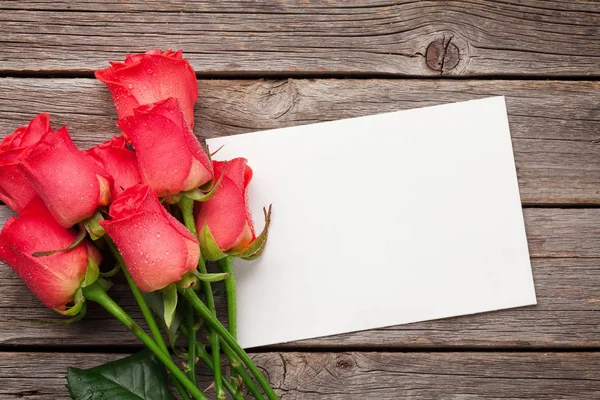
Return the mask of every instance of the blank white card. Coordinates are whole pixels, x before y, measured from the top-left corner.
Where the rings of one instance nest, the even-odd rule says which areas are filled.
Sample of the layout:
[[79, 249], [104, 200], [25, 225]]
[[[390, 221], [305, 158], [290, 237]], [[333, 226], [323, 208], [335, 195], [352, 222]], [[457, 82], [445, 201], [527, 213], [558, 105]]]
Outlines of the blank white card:
[[207, 140], [211, 150], [225, 145], [216, 158], [246, 157], [255, 173], [249, 191], [249, 201], [258, 232], [263, 228], [262, 207], [273, 202], [273, 215], [267, 247], [262, 257], [254, 262], [236, 261], [238, 292], [238, 335], [240, 344], [245, 348], [368, 329], [534, 304], [536, 300], [504, 97], [493, 98], [225, 137]]

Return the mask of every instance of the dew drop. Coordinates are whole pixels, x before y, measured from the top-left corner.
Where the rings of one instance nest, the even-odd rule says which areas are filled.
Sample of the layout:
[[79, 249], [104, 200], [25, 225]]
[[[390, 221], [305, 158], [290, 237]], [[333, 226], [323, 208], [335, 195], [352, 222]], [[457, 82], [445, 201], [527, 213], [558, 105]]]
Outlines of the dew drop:
[[129, 83], [128, 86], [129, 89], [132, 89], [133, 88], [133, 84]]
[[157, 238], [160, 238], [161, 236], [158, 232], [156, 235]]
[[148, 74], [153, 74], [154, 71], [153, 70], [149, 68], [150, 69], [147, 69]]

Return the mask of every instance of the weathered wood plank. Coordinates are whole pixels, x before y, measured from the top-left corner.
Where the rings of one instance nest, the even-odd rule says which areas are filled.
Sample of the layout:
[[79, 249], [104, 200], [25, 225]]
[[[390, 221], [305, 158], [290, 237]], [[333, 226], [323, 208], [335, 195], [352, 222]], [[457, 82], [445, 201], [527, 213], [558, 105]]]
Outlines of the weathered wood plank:
[[297, 74], [386, 74], [416, 76], [455, 75], [599, 76], [600, 5], [596, 1], [476, 0], [467, 2], [354, 0], [341, 3], [322, 0], [292, 0], [273, 2], [214, 2], [199, 0], [165, 2], [157, 1], [43, 1], [23, 2], [2, 0], [0, 4], [0, 71], [89, 72], [105, 66], [109, 60], [120, 60], [127, 52], [140, 52], [153, 48], [183, 48], [196, 70], [204, 74], [292, 75]]
[[[251, 80], [245, 81], [199, 80], [200, 96], [196, 111], [196, 133], [205, 137], [210, 137], [324, 121], [466, 100], [496, 95], [506, 96], [522, 200], [524, 204], [600, 204], [600, 108], [600, 83], [594, 82], [522, 81], [366, 80]], [[86, 148], [119, 133], [115, 123], [116, 115], [108, 92], [101, 83], [90, 79], [24, 79], [0, 78], [0, 138], [6, 135], [41, 111], [51, 112], [55, 127], [66, 123], [78, 145]]]
[[[420, 323], [314, 339], [276, 346], [289, 349], [334, 348], [431, 348], [444, 347], [467, 348], [480, 347], [517, 348], [600, 347], [600, 291], [600, 224], [600, 209], [524, 209], [538, 302], [536, 306]], [[71, 346], [107, 346], [138, 345], [137, 339], [117, 322], [109, 318], [105, 312], [92, 305], [85, 320], [71, 325], [46, 325], [39, 322], [51, 323], [60, 321], [62, 317], [44, 308], [5, 265], [0, 265], [0, 344], [10, 346], [30, 345]], [[116, 300], [135, 314], [136, 307], [124, 284], [116, 284], [111, 291]], [[6, 206], [0, 209], [6, 212]]]
[[[351, 352], [347, 353], [258, 353], [253, 355], [254, 361], [266, 371], [272, 384], [282, 399], [396, 399], [400, 398], [421, 399], [443, 398], [450, 399], [485, 398], [520, 399], [596, 399], [600, 388], [600, 353], [370, 353]], [[0, 378], [3, 383], [0, 394], [3, 399], [21, 399], [50, 400], [69, 397], [65, 385], [65, 371], [68, 366], [86, 368], [125, 356], [111, 354], [13, 353], [0, 353]], [[42, 371], [38, 365], [45, 365]]]

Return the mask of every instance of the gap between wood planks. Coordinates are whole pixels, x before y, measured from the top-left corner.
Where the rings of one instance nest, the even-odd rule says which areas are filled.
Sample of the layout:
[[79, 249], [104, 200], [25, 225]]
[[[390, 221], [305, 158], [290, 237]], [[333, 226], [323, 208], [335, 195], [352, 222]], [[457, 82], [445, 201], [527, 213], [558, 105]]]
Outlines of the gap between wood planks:
[[[528, 347], [477, 347], [473, 346], [457, 347], [426, 347], [422, 348], [408, 347], [371, 347], [357, 346], [339, 347], [317, 346], [303, 347], [271, 345], [269, 346], [246, 349], [247, 354], [286, 353], [298, 352], [307, 353], [346, 353], [350, 352], [377, 353], [494, 353], [563, 353], [600, 352], [600, 347], [596, 346], [566, 347], [542, 347], [538, 346]], [[20, 345], [16, 346], [0, 345], [0, 359], [2, 353], [71, 353], [92, 354], [97, 353], [120, 354], [132, 354], [145, 348], [140, 342], [140, 345], [126, 345], [110, 346], [102, 345], [93, 347], [85, 346], [38, 346]]]
[[[394, 73], [380, 73], [351, 71], [342, 73], [325, 71], [310, 73], [289, 71], [285, 73], [265, 71], [259, 73], [240, 71], [232, 71], [231, 73], [219, 72], [196, 72], [197, 80], [205, 79], [241, 81], [263, 79], [275, 79], [279, 80], [294, 79], [362, 79], [413, 80], [436, 80], [489, 81], [494, 80], [517, 81], [584, 81], [589, 82], [600, 81], [598, 77], [586, 75], [552, 75], [532, 76], [503, 74], [499, 75], [413, 75], [401, 75]], [[93, 72], [72, 70], [68, 71], [36, 71], [6, 70], [0, 72], [0, 78], [22, 78], [49, 79], [60, 78], [71, 79], [86, 78], [95, 79]]]

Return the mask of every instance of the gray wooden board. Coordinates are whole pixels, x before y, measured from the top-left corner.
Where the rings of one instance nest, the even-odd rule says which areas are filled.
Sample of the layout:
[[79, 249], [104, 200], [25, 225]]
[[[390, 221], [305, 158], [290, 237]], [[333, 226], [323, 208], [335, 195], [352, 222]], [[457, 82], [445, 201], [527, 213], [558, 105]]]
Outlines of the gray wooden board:
[[[430, 399], [434, 398], [455, 399], [495, 398], [510, 399], [597, 399], [600, 391], [600, 353], [475, 353], [469, 352], [451, 353], [392, 353], [388, 352], [296, 353], [269, 352], [252, 354], [253, 359], [265, 372], [282, 400], [299, 399]], [[34, 353], [20, 352], [16, 353], [0, 353], [0, 399], [14, 399], [51, 400], [68, 398], [65, 376], [67, 366], [86, 368], [126, 356], [117, 354], [96, 354]], [[202, 376], [199, 384], [208, 386], [207, 376]], [[206, 373], [206, 368], [200, 368], [200, 373]]]
[[600, 5], [595, 0], [522, 0], [517, 2], [505, 0], [439, 1], [368, 1], [356, 0], [340, 2], [321, 0], [303, 1], [253, 2], [190, 0], [164, 1], [37, 1], [19, 2], [2, 0], [0, 7], [0, 72], [86, 73], [107, 66], [109, 61], [122, 59], [127, 52], [142, 52], [150, 48], [184, 49], [194, 68], [201, 73], [215, 75], [266, 75], [271, 74], [356, 75], [389, 74], [403, 76], [599, 76]]
[[[412, 324], [295, 342], [276, 346], [285, 349], [337, 348], [429, 348], [446, 347], [469, 348], [479, 347], [516, 348], [545, 348], [568, 347], [587, 348], [600, 346], [600, 224], [600, 209], [557, 209], [529, 208], [524, 210], [538, 301], [538, 305], [508, 310]], [[25, 345], [66, 347], [75, 345], [83, 347], [137, 345], [137, 339], [118, 323], [97, 307], [91, 307], [85, 320], [71, 325], [44, 324], [60, 321], [62, 317], [43, 307], [25, 287], [10, 269], [3, 265], [0, 269], [0, 344], [11, 346]], [[119, 303], [139, 317], [135, 305], [124, 284], [117, 284], [111, 292]], [[401, 255], [391, 255], [389, 260], [401, 262]], [[0, 208], [6, 218], [7, 208]]]
[[[420, 80], [289, 80], [199, 80], [200, 97], [196, 109], [196, 133], [203, 138], [345, 118], [499, 95], [506, 97], [522, 201], [524, 205], [600, 204], [600, 85], [596, 82], [568, 81], [504, 81]], [[116, 116], [110, 95], [102, 83], [91, 79], [30, 79], [2, 78], [0, 82], [0, 138], [12, 132], [17, 126], [25, 124], [36, 114], [43, 111], [51, 113], [53, 126], [67, 125], [77, 144], [84, 149], [120, 133], [115, 125]]]

